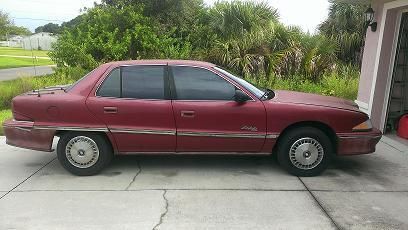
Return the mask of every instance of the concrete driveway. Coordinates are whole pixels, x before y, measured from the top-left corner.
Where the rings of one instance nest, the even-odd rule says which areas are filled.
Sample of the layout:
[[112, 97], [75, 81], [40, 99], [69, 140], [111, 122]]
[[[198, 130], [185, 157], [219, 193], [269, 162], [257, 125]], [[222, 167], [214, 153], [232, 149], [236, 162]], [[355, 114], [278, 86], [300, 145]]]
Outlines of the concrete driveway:
[[28, 67], [13, 68], [7, 69], [0, 69], [0, 81], [10, 80], [15, 79], [22, 77], [27, 77], [40, 76], [54, 73], [54, 70], [51, 68], [56, 66], [54, 65], [49, 65], [51, 66], [46, 66]]
[[405, 148], [396, 148], [384, 142], [380, 142], [376, 153], [370, 155], [338, 158], [333, 161], [332, 167], [319, 177], [309, 178], [300, 178], [289, 175], [280, 168], [271, 157], [193, 156], [127, 156], [117, 157], [111, 166], [98, 176], [86, 177], [76, 177], [66, 172], [60, 165], [54, 153], [45, 153], [19, 149], [5, 145], [5, 138], [0, 136], [0, 229], [186, 229], [408, 229], [408, 153]]

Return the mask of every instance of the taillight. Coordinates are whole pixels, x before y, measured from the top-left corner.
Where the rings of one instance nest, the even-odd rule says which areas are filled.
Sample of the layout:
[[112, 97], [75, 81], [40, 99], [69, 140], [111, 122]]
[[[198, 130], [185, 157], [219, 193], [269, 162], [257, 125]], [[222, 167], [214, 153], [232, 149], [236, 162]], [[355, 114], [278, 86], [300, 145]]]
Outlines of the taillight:
[[14, 120], [21, 121], [33, 121], [31, 118], [21, 114], [13, 111], [13, 116]]

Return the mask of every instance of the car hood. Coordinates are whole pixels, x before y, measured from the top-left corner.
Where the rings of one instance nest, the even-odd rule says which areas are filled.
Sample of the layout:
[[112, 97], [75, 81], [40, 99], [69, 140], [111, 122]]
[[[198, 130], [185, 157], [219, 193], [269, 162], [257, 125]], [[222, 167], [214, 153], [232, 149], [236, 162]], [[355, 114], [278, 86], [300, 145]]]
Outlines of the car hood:
[[293, 91], [279, 90], [274, 91], [276, 95], [273, 101], [284, 103], [302, 104], [307, 105], [311, 105], [328, 107], [347, 110], [354, 111], [360, 111], [357, 104], [352, 101], [334, 97], [329, 96], [325, 96], [314, 94], [297, 92]]

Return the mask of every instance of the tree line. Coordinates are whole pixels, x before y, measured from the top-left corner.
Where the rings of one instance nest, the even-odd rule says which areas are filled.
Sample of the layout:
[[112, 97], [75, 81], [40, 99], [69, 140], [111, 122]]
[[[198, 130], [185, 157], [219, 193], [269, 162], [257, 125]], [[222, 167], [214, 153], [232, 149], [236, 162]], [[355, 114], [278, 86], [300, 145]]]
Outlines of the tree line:
[[0, 40], [5, 40], [11, 35], [26, 35], [31, 34], [31, 31], [24, 27], [18, 26], [15, 25], [13, 21], [8, 14], [0, 10]]
[[252, 77], [264, 78], [272, 81], [277, 78], [288, 78], [299, 76], [317, 83], [324, 74], [346, 65], [358, 68], [364, 43], [365, 29], [363, 14], [366, 6], [332, 2], [328, 19], [319, 26], [317, 34], [304, 33], [299, 27], [285, 26], [279, 20], [279, 14], [277, 10], [265, 2], [237, 1], [218, 1], [212, 6], [206, 6], [202, 0], [104, 0], [90, 9], [85, 9], [83, 14], [59, 27], [54, 26], [60, 37], [49, 55], [58, 66], [79, 66], [87, 69], [91, 69], [105, 62], [118, 60], [167, 58], [174, 59], [192, 59], [209, 61], [227, 68], [244, 77]]

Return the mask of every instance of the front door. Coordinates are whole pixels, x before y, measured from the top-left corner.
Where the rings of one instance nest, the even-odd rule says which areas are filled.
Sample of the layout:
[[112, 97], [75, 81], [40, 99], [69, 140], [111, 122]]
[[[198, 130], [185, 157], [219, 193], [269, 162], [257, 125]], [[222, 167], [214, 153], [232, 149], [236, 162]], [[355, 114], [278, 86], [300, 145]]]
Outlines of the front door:
[[173, 107], [177, 130], [177, 152], [260, 152], [264, 144], [266, 132], [266, 114], [264, 106], [262, 102], [256, 99], [243, 103], [238, 103], [233, 100], [237, 87], [233, 84], [211, 70], [202, 68], [185, 66], [170, 66], [172, 82]]
[[108, 75], [96, 93], [96, 96], [90, 96], [87, 100], [87, 104], [89, 108], [97, 117], [105, 122], [115, 139], [119, 152], [174, 152], [176, 144], [176, 131], [171, 102], [167, 95], [167, 87], [165, 87], [167, 80], [166, 72], [167, 66], [157, 65], [159, 66], [150, 65], [148, 66], [137, 65], [133, 66], [128, 66], [115, 69]]

